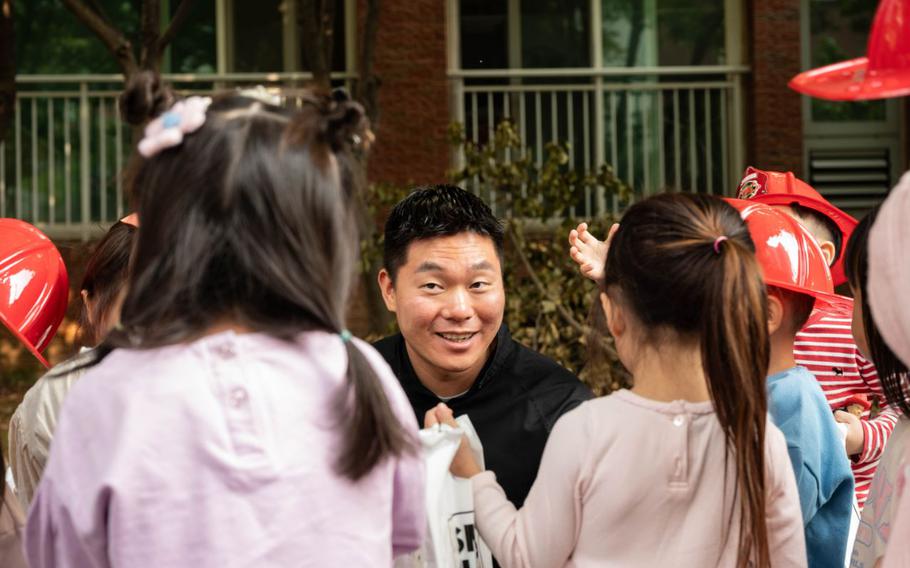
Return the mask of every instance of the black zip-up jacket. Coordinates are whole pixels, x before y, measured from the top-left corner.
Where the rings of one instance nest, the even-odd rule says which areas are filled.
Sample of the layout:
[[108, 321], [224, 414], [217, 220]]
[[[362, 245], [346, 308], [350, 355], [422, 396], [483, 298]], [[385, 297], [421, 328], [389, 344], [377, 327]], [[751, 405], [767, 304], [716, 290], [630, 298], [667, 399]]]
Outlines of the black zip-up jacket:
[[[504, 324], [497, 335], [495, 350], [468, 392], [447, 402], [455, 415], [468, 414], [482, 442], [486, 468], [495, 473], [509, 500], [517, 507], [521, 507], [536, 476], [544, 447], [549, 434], [560, 416], [593, 396], [589, 388], [573, 374], [550, 359], [514, 341]], [[422, 428], [425, 413], [441, 400], [418, 380], [408, 356], [401, 333], [377, 341], [374, 346], [384, 357], [398, 378], [411, 404]]]

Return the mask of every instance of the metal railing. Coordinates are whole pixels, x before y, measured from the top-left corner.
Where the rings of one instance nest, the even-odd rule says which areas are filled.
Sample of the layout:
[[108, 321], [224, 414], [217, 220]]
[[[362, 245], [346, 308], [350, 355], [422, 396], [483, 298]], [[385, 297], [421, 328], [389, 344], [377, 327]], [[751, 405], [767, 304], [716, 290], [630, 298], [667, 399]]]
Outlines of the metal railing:
[[[742, 170], [744, 153], [743, 96], [742, 77], [749, 67], [713, 66], [709, 67], [642, 67], [622, 69], [555, 69], [463, 70], [450, 72], [454, 119], [464, 124], [467, 138], [481, 145], [492, 137], [496, 124], [505, 119], [515, 123], [528, 150], [539, 164], [544, 159], [544, 148], [550, 141], [568, 141], [571, 167], [588, 172], [606, 163], [640, 196], [665, 190], [698, 191], [729, 195]], [[576, 212], [591, 216], [618, 208], [615, 200], [608, 204], [603, 193], [588, 189]]]
[[[124, 86], [121, 75], [31, 75], [17, 77], [17, 101], [13, 123], [4, 142], [0, 142], [0, 217], [15, 217], [31, 222], [55, 239], [87, 239], [104, 231], [110, 224], [123, 216], [128, 205], [124, 192], [123, 171], [134, 145], [132, 127], [121, 120], [117, 99]], [[163, 76], [178, 92], [204, 94], [242, 86], [263, 85], [280, 89], [283, 94], [293, 97], [294, 90], [312, 77], [307, 73], [233, 73], [217, 75], [174, 74]], [[347, 84], [354, 75], [340, 73], [332, 75], [334, 83]]]

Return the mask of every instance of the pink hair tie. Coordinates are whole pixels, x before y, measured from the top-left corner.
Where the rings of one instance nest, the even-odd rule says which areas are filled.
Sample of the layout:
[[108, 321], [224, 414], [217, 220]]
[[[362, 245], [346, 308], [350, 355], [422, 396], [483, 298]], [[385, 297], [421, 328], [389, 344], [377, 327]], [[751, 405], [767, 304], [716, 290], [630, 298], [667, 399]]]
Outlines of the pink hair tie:
[[720, 244], [725, 241], [728, 240], [728, 236], [720, 236], [715, 239], [715, 240], [713, 244], [713, 249], [716, 254], [720, 254]]

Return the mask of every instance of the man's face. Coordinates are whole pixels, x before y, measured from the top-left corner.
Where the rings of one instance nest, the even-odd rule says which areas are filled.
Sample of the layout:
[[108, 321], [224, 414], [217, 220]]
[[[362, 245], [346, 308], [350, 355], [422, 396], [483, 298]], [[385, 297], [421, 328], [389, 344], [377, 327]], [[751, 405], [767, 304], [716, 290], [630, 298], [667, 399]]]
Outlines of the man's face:
[[500, 261], [491, 238], [470, 232], [412, 242], [408, 247], [406, 261], [398, 270], [394, 284], [386, 270], [380, 271], [379, 282], [386, 305], [396, 316], [399, 327], [404, 337], [412, 364], [419, 377], [425, 380], [447, 381], [469, 377], [472, 382], [482, 369], [502, 321], [505, 301]]

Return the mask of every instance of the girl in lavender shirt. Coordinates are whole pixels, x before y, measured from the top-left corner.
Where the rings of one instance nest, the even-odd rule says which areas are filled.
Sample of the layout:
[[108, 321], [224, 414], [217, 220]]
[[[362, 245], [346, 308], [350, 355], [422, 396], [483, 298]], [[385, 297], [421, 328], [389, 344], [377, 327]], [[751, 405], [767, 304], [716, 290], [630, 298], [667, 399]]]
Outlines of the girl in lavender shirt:
[[[31, 567], [139, 567], [390, 566], [393, 556], [418, 548], [423, 533], [423, 469], [416, 451], [416, 425], [409, 403], [379, 354], [344, 330], [345, 305], [350, 289], [358, 240], [351, 237], [352, 150], [371, 140], [362, 109], [342, 96], [306, 92], [296, 113], [243, 95], [185, 99], [147, 125], [131, 186], [141, 223], [120, 324], [105, 340], [86, 374], [66, 398], [46, 469], [31, 508], [26, 527], [26, 552]], [[141, 118], [167, 98], [155, 77], [143, 74], [122, 98], [127, 116]]]
[[[629, 209], [618, 228], [614, 227], [600, 298], [619, 357], [633, 376], [634, 388], [582, 404], [559, 419], [547, 443], [535, 483], [520, 511], [507, 501], [492, 472], [481, 472], [469, 451], [460, 450], [451, 469], [457, 476], [470, 477], [474, 488], [476, 523], [481, 535], [503, 567], [643, 567], [662, 566], [782, 568], [807, 565], [798, 492], [783, 436], [768, 420], [765, 382], [770, 353], [765, 289], [748, 230], [736, 210], [717, 197], [689, 194], [664, 194], [640, 202]], [[427, 414], [427, 423], [452, 421], [451, 411], [442, 404]]]

